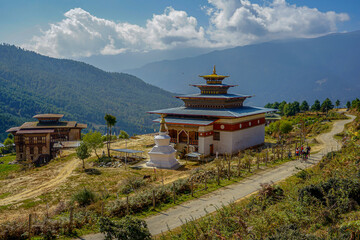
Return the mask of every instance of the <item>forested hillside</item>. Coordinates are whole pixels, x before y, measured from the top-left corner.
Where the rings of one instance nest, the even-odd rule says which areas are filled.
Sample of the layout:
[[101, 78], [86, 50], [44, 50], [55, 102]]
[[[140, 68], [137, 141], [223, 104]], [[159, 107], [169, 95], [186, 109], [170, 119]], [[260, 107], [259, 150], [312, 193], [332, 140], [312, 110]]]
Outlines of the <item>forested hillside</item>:
[[7, 128], [18, 125], [27, 120], [31, 120], [32, 116], [39, 113], [65, 113], [64, 119], [77, 121], [88, 124], [90, 128], [104, 129], [104, 116], [106, 112], [117, 117], [116, 130], [122, 129], [132, 134], [153, 131], [154, 126], [151, 120], [155, 117], [148, 115], [145, 111], [174, 106], [181, 105], [181, 102], [174, 98], [172, 94], [159, 88], [146, 83], [134, 76], [127, 74], [106, 72], [85, 63], [69, 60], [57, 59], [44, 56], [9, 45], [0, 45], [0, 140], [3, 140]]

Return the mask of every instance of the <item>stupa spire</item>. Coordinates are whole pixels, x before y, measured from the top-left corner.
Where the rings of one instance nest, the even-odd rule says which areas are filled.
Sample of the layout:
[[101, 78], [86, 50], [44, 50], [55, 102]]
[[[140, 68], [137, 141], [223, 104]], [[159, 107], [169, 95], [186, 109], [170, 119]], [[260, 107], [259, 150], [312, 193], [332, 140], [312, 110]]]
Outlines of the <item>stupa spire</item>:
[[213, 70], [213, 74], [216, 75], [217, 75], [216, 72], [216, 66], [214, 64]]
[[161, 115], [160, 128], [159, 132], [162, 133], [166, 133], [166, 123], [164, 117], [164, 115]]

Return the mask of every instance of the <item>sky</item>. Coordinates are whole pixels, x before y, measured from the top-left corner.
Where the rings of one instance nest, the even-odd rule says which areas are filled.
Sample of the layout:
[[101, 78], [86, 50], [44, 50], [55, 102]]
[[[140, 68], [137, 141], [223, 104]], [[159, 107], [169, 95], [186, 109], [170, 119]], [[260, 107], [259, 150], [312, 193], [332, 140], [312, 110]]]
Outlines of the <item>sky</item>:
[[155, 50], [169, 50], [191, 48], [200, 48], [215, 49], [246, 45], [255, 43], [280, 39], [303, 37], [307, 38], [320, 36], [335, 32], [347, 32], [360, 30], [360, 0], [220, 0], [0, 0], [0, 42], [14, 44], [52, 57], [69, 58], [89, 57], [99, 55], [114, 55], [132, 52], [147, 52]]

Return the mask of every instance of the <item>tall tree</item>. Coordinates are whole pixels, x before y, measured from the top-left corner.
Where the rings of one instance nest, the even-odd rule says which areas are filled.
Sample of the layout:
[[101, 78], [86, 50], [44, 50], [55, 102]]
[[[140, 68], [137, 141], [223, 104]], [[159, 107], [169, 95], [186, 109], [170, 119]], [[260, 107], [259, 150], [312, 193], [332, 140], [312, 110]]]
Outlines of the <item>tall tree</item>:
[[111, 130], [112, 128], [116, 123], [117, 122], [116, 117], [109, 114], [106, 114], [104, 118], [106, 122], [107, 126], [107, 136], [109, 136], [109, 131], [110, 133], [110, 140], [108, 137], [107, 145], [108, 157], [110, 157], [110, 150], [111, 134]]
[[315, 100], [314, 104], [311, 106], [311, 110], [314, 111], [319, 111], [321, 107], [320, 102], [319, 100]]
[[304, 100], [300, 106], [300, 110], [306, 112], [304, 111], [308, 111], [309, 110], [309, 106], [307, 102], [307, 101]]
[[347, 109], [350, 109], [351, 107], [351, 102], [349, 101], [347, 101], [346, 105]]
[[340, 105], [340, 100], [336, 100], [335, 104], [336, 106], [337, 109]]
[[83, 142], [87, 145], [90, 150], [93, 150], [98, 159], [99, 159], [99, 156], [96, 151], [98, 148], [102, 148], [104, 145], [102, 139], [102, 135], [100, 132], [96, 131], [92, 132], [91, 130], [89, 133], [85, 134], [83, 138]]
[[83, 142], [82, 142], [79, 147], [76, 148], [76, 152], [77, 156], [80, 160], [82, 160], [83, 165], [83, 169], [85, 169], [85, 159], [91, 156], [90, 155], [90, 154], [88, 150], [88, 146]]
[[288, 103], [290, 104], [286, 104], [283, 109], [283, 115], [286, 116], [294, 116], [296, 113], [295, 109], [293, 105], [294, 104]]
[[321, 110], [323, 112], [327, 112], [332, 109], [334, 108], [334, 106], [329, 98], [326, 98], [322, 104], [321, 105], [320, 111]]
[[283, 115], [284, 113], [284, 108], [287, 103], [285, 102], [287, 101], [283, 101], [279, 104], [278, 108], [281, 114]]
[[129, 139], [129, 135], [126, 131], [122, 130], [120, 132], [119, 139]]
[[295, 112], [295, 114], [300, 112], [300, 106], [299, 102], [295, 101], [292, 103], [291, 104]]

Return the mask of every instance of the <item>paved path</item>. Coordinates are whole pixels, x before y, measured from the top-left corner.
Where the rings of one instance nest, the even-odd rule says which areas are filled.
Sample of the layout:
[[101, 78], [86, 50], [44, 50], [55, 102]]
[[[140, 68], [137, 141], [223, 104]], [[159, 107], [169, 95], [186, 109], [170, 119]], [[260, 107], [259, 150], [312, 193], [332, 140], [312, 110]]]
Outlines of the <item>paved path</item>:
[[[203, 196], [194, 200], [189, 201], [167, 210], [159, 214], [146, 219], [149, 229], [152, 235], [156, 235], [162, 232], [166, 232], [168, 228], [173, 229], [182, 225], [185, 220], [196, 219], [204, 216], [209, 213], [214, 212], [215, 210], [223, 205], [227, 205], [231, 202], [242, 198], [260, 189], [260, 184], [262, 183], [277, 182], [290, 176], [297, 172], [296, 168], [307, 168], [320, 161], [323, 155], [333, 150], [340, 148], [340, 144], [333, 138], [333, 135], [342, 132], [345, 124], [352, 121], [355, 117], [348, 115], [352, 119], [336, 121], [333, 126], [332, 130], [330, 132], [319, 135], [317, 139], [324, 144], [324, 148], [318, 153], [311, 156], [309, 160], [305, 162], [298, 160], [285, 163], [275, 168], [268, 169], [245, 179], [241, 182], [230, 185]], [[85, 236], [80, 239], [93, 240], [98, 240], [103, 239], [103, 235], [99, 234], [95, 234], [91, 235]]]

